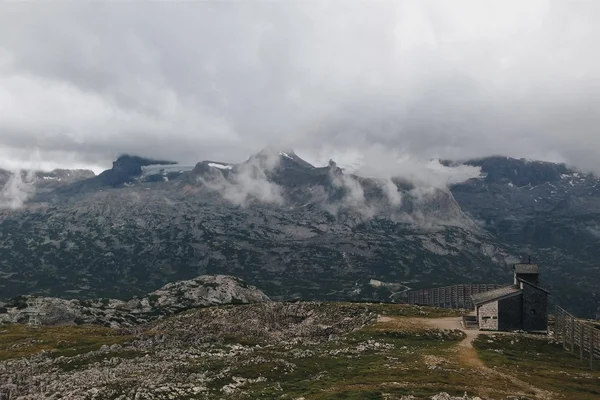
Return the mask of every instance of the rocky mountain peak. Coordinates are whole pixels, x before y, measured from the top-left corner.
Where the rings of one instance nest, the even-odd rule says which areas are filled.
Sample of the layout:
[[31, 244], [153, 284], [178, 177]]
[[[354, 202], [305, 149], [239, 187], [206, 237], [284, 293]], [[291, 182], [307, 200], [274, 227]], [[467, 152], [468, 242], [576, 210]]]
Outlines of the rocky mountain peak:
[[172, 161], [158, 160], [151, 159], [125, 154], [118, 157], [116, 161], [114, 161], [112, 169], [121, 171], [130, 175], [137, 175], [141, 174], [143, 166], [156, 165], [173, 165], [178, 163]]
[[90, 178], [95, 176], [95, 174], [92, 170], [84, 169], [55, 169], [49, 172], [38, 172], [38, 175], [42, 176], [53, 176], [62, 179], [69, 179], [73, 180], [84, 179]]
[[196, 174], [203, 173], [220, 170], [222, 172], [230, 171], [234, 169], [236, 165], [234, 164], [219, 161], [205, 160], [204, 161], [198, 162], [193, 169], [192, 172]]
[[257, 160], [263, 165], [270, 167], [274, 165], [277, 165], [282, 167], [291, 166], [301, 167], [307, 169], [314, 169], [315, 167], [297, 155], [293, 149], [283, 149], [272, 147], [267, 147], [249, 158], [248, 162], [252, 162]]
[[57, 194], [71, 194], [100, 189], [104, 187], [119, 187], [131, 183], [142, 175], [143, 171], [143, 167], [154, 165], [162, 165], [167, 166], [176, 165], [177, 163], [172, 161], [158, 160], [125, 154], [120, 156], [114, 161], [111, 169], [104, 171], [98, 175], [79, 181], [74, 184], [59, 190]]
[[326, 168], [332, 173], [335, 175], [341, 175], [344, 173], [343, 172], [342, 168], [338, 167], [337, 163], [334, 160], [330, 159]]
[[533, 161], [525, 159], [518, 159], [501, 156], [490, 157], [466, 161], [466, 165], [476, 166], [480, 167], [487, 183], [511, 183], [519, 187], [530, 185], [534, 186], [549, 182], [559, 181], [562, 175], [573, 172], [564, 164], [541, 161]]

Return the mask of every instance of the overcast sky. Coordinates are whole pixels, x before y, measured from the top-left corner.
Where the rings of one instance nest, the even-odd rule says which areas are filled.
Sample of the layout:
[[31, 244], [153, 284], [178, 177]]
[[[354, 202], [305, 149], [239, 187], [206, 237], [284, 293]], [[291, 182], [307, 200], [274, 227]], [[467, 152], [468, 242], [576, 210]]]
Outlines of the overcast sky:
[[266, 145], [294, 149], [311, 162], [324, 163], [331, 157], [347, 162], [378, 163], [394, 175], [409, 162], [435, 158], [468, 158], [497, 154], [568, 162], [584, 169], [600, 169], [600, 1], [460, 1], [316, 1], [108, 2], [0, 3], [0, 167], [77, 167], [108, 168], [119, 153], [130, 153], [193, 164], [204, 159], [240, 162]]

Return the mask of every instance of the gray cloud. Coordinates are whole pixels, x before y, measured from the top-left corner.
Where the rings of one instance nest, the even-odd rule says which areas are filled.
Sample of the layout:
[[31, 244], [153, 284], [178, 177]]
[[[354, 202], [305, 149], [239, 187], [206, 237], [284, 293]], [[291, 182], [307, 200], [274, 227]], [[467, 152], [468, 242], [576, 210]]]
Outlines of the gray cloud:
[[220, 171], [214, 171], [212, 179], [199, 178], [199, 181], [203, 183], [205, 187], [212, 191], [216, 191], [226, 200], [235, 205], [242, 206], [246, 206], [253, 201], [280, 205], [284, 203], [283, 192], [282, 188], [276, 184], [268, 180], [267, 172], [272, 171], [279, 163], [280, 158], [276, 152], [272, 151], [266, 151], [261, 153], [262, 157], [253, 157], [243, 164], [236, 166], [234, 173], [231, 174], [229, 179], [226, 179]]
[[[363, 187], [357, 179], [351, 175], [337, 174], [330, 170], [329, 178], [334, 188], [343, 189], [344, 195], [340, 204], [342, 207], [350, 209], [358, 213], [364, 218], [368, 219], [374, 216], [378, 211], [376, 205], [367, 203]], [[330, 211], [337, 214], [338, 210], [330, 207]]]
[[11, 209], [13, 210], [21, 208], [24, 204], [35, 192], [35, 188], [33, 184], [34, 176], [31, 171], [24, 175], [21, 171], [16, 171], [15, 173], [11, 174], [6, 183], [0, 190], [0, 209]]
[[[467, 158], [496, 154], [561, 161], [599, 172], [600, 124], [600, 60], [595, 49], [600, 48], [600, 3], [591, 1], [520, 1], [488, 2], [459, 0], [455, 1], [302, 2], [58, 3], [0, 3], [0, 158], [7, 167], [52, 166], [107, 167], [119, 153], [126, 152], [190, 163], [209, 158], [236, 163], [266, 145], [293, 148], [310, 160], [349, 159], [364, 174], [383, 178], [401, 174], [416, 179], [455, 179], [455, 174], [428, 164], [431, 158]], [[424, 167], [437, 173], [419, 173]]]

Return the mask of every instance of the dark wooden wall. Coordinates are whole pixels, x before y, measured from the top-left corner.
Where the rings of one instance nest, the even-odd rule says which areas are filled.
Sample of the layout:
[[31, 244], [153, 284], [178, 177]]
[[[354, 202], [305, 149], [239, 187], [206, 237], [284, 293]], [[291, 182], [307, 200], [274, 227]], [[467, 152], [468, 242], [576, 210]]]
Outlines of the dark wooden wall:
[[523, 310], [522, 312], [523, 330], [528, 331], [546, 331], [548, 327], [547, 324], [547, 317], [548, 295], [547, 293], [532, 286], [523, 283]]
[[498, 329], [504, 331], [519, 330], [523, 330], [522, 317], [522, 300], [523, 302], [522, 293], [508, 298], [502, 299], [498, 301]]

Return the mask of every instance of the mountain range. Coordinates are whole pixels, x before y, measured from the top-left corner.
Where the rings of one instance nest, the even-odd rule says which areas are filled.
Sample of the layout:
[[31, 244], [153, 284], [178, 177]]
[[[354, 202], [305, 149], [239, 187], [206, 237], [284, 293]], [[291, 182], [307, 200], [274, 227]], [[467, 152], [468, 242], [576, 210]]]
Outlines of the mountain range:
[[271, 299], [402, 301], [405, 290], [470, 282], [511, 283], [511, 264], [530, 256], [541, 265], [542, 285], [551, 291], [553, 301], [582, 316], [593, 316], [599, 306], [600, 258], [600, 179], [560, 164], [496, 156], [459, 162], [440, 160], [440, 166], [449, 170], [469, 166], [480, 174], [448, 187], [415, 183], [403, 178], [377, 179], [347, 173], [332, 161], [325, 167], [314, 167], [290, 150], [265, 149], [242, 163], [203, 161], [191, 166], [127, 155], [119, 157], [111, 168], [96, 176], [90, 171], [23, 172], [19, 176], [0, 170], [0, 205], [0, 298], [27, 294], [85, 298], [141, 296], [171, 282], [208, 274], [234, 275], [263, 290]]

